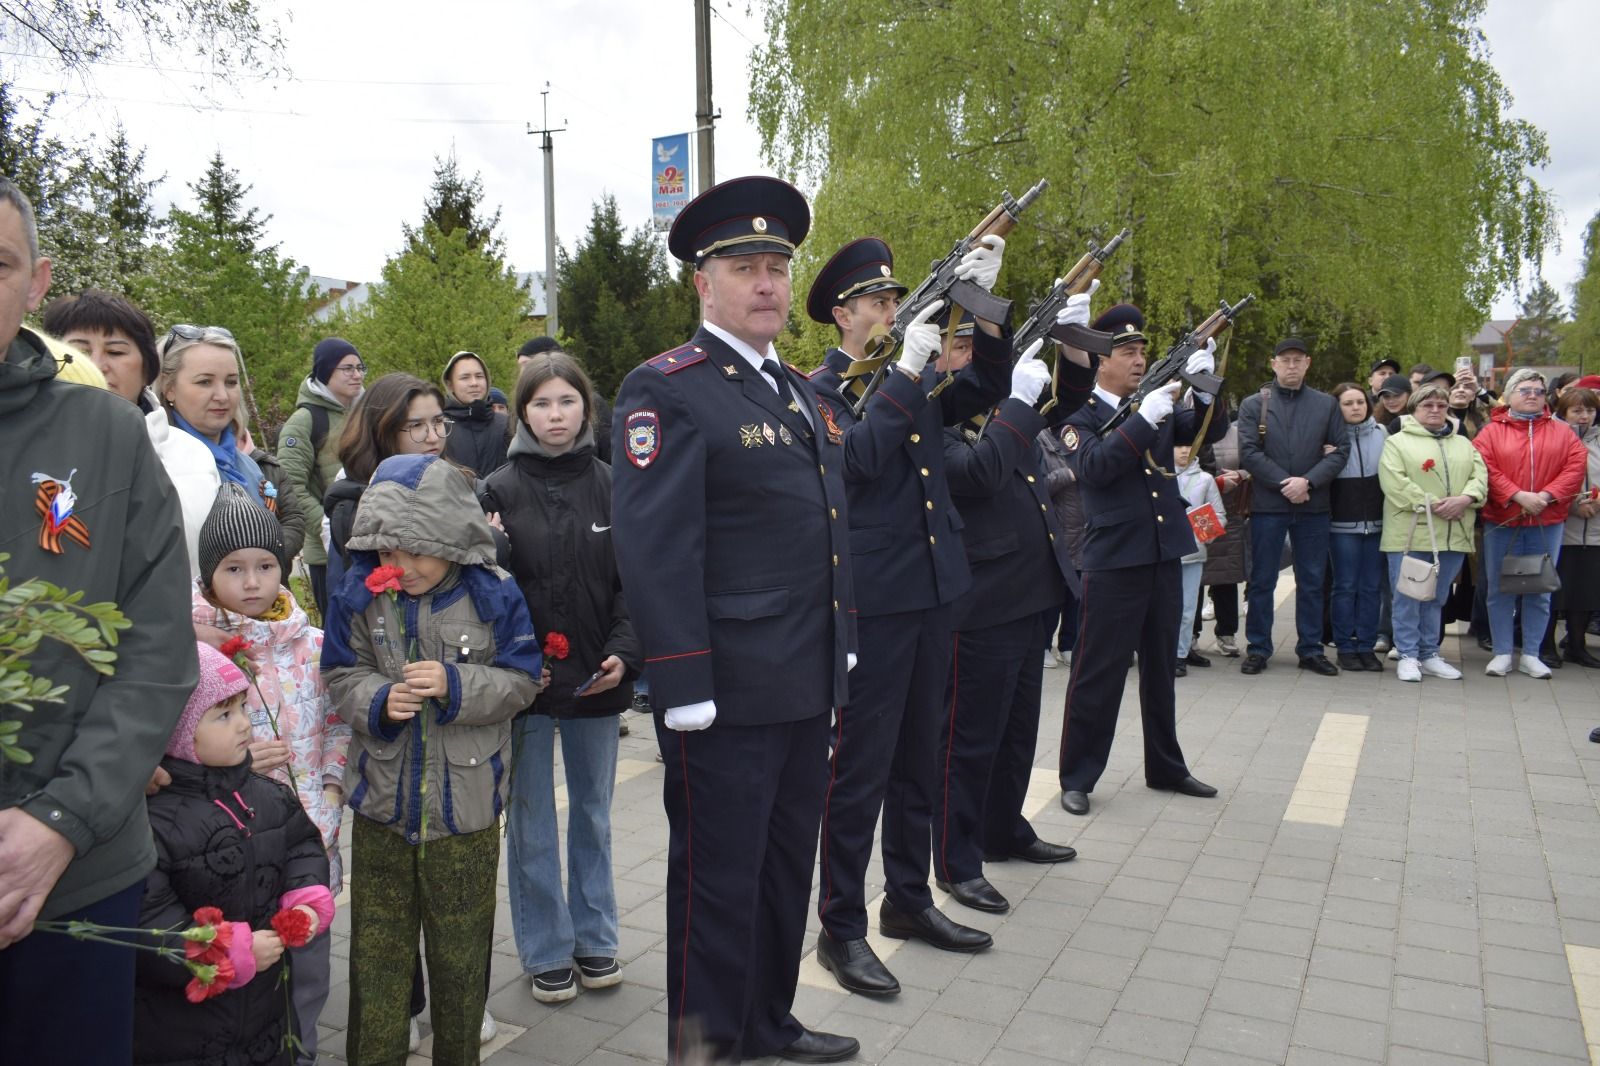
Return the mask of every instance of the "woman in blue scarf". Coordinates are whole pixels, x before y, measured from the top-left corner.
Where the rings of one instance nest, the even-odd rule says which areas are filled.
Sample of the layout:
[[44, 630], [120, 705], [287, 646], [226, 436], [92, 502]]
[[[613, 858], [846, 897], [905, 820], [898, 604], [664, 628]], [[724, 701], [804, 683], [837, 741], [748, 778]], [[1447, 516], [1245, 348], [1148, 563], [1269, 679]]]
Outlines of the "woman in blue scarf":
[[289, 558], [298, 553], [303, 537], [303, 516], [287, 485], [265, 474], [252, 456], [241, 450], [234, 429], [235, 414], [239, 410], [243, 367], [241, 354], [232, 334], [223, 327], [173, 326], [160, 344], [160, 371], [155, 388], [173, 426], [194, 436], [211, 453], [222, 481], [237, 483], [259, 504], [276, 515], [284, 529], [285, 548]]

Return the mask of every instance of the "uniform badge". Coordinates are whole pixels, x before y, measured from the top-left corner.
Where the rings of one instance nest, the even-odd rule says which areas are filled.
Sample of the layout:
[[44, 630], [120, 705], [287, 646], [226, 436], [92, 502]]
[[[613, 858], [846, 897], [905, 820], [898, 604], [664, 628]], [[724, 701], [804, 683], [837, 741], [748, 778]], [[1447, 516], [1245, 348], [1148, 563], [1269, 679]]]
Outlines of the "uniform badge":
[[646, 469], [658, 457], [662, 443], [662, 434], [658, 415], [654, 410], [642, 409], [630, 413], [625, 420], [625, 437], [629, 461], [639, 469]]
[[739, 427], [741, 443], [747, 449], [761, 446], [762, 440], [761, 427], [755, 424], [746, 424]]
[[1074, 452], [1078, 449], [1080, 441], [1076, 428], [1072, 425], [1068, 425], [1061, 431], [1061, 439], [1064, 446], [1069, 452]]
[[762, 436], [769, 446], [776, 444], [776, 436], [772, 427], [768, 423], [763, 423], [761, 427]]
[[787, 446], [793, 444], [794, 437], [786, 426], [781, 425], [778, 429], [778, 435], [782, 442]]
[[819, 401], [817, 405], [818, 410], [824, 421], [828, 439], [831, 444], [841, 444], [843, 435], [842, 431], [835, 421], [832, 411], [827, 405]]
[[85, 550], [90, 549], [90, 539], [86, 525], [74, 514], [77, 498], [70, 481], [78, 472], [76, 468], [65, 478], [57, 478], [48, 474], [35, 472], [30, 479], [38, 488], [36, 499], [36, 509], [41, 518], [39, 541], [41, 549], [55, 554], [63, 554], [60, 536], [65, 535]]
[[737, 368], [735, 364], [730, 364], [722, 368], [726, 375], [730, 377], [736, 376], [737, 372]]

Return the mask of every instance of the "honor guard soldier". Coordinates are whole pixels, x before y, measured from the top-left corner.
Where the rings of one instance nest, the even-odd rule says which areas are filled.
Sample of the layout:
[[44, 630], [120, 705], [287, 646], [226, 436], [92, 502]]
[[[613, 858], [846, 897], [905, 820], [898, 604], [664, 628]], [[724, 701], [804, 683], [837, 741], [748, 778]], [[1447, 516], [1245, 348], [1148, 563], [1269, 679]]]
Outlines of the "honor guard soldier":
[[[1193, 444], [1207, 412], [1204, 396], [1192, 407], [1175, 409], [1180, 382], [1152, 393], [1103, 437], [1101, 433], [1124, 400], [1136, 391], [1147, 365], [1143, 313], [1128, 303], [1104, 311], [1092, 328], [1110, 334], [1110, 353], [1099, 360], [1093, 392], [1061, 428], [1061, 438], [1075, 465], [1086, 518], [1080, 604], [1080, 628], [1067, 691], [1060, 757], [1061, 804], [1070, 814], [1088, 814], [1089, 794], [1106, 768], [1131, 654], [1137, 650], [1145, 753], [1145, 780], [1150, 787], [1204, 797], [1215, 796], [1216, 790], [1190, 775], [1175, 733], [1174, 667], [1182, 595], [1180, 559], [1196, 549], [1173, 467], [1174, 443]], [[1214, 368], [1213, 344], [1189, 357], [1187, 371], [1209, 373]], [[1221, 439], [1229, 425], [1224, 411], [1217, 410], [1205, 432], [1205, 444]]]
[[716, 185], [685, 207], [669, 233], [669, 250], [692, 264], [704, 323], [689, 343], [647, 361], [626, 376], [614, 410], [613, 532], [617, 563], [649, 670], [658, 739], [665, 763], [664, 801], [669, 823], [667, 898], [669, 1062], [692, 1053], [682, 1034], [696, 1022], [715, 1061], [775, 1055], [797, 1061], [831, 1063], [856, 1054], [857, 1040], [806, 1029], [792, 1014], [828, 767], [830, 710], [845, 703], [852, 623], [842, 439], [820, 413], [814, 387], [778, 360], [772, 341], [785, 326], [791, 300], [790, 259], [809, 228], [809, 209], [799, 191], [779, 179], [746, 176]]
[[[945, 465], [952, 496], [965, 525], [963, 536], [973, 579], [971, 588], [956, 602], [953, 613], [954, 647], [946, 694], [947, 720], [939, 730], [938, 770], [941, 777], [934, 814], [933, 865], [938, 886], [965, 906], [996, 913], [1007, 911], [1010, 904], [983, 875], [983, 862], [1018, 858], [1040, 864], [1074, 859], [1075, 849], [1040, 840], [1022, 813], [1034, 758], [1040, 710], [1046, 618], [1078, 581], [1042, 474], [1038, 440], [1047, 420], [1033, 408], [1052, 379], [1048, 365], [1035, 358], [1024, 358], [1014, 371], [1011, 395], [980, 424], [977, 420], [944, 430]], [[1080, 393], [1087, 391], [1090, 369], [1073, 365], [1079, 379], [1066, 384]]]
[[[814, 320], [839, 326], [841, 344], [827, 353], [824, 366], [813, 374], [826, 427], [843, 445], [861, 663], [851, 677], [851, 700], [838, 714], [820, 860], [818, 959], [847, 990], [870, 995], [895, 995], [900, 986], [866, 941], [866, 874], [881, 807], [885, 898], [879, 913], [879, 932], [898, 939], [917, 938], [941, 949], [970, 953], [991, 946], [990, 934], [955, 923], [935, 908], [928, 882], [937, 736], [950, 653], [950, 607], [970, 586], [970, 574], [944, 472], [942, 428], [981, 413], [1006, 396], [1012, 375], [1009, 329], [993, 323], [979, 323], [972, 366], [947, 376], [927, 364], [939, 344], [938, 329], [928, 321], [941, 305], [935, 300], [908, 325], [899, 356], [857, 421], [845, 394], [844, 372], [862, 355], [871, 333], [892, 321], [895, 302], [876, 298], [897, 289], [889, 247], [877, 238], [848, 243], [823, 269], [811, 287], [806, 309]], [[988, 237], [960, 267], [982, 288], [992, 288], [1000, 266], [1003, 240]]]

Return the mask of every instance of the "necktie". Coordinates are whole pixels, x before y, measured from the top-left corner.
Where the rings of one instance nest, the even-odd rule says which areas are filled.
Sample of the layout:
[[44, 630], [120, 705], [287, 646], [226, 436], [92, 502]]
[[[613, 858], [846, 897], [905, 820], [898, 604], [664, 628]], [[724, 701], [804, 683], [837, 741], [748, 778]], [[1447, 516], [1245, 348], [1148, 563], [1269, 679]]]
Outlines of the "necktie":
[[764, 360], [761, 370], [775, 383], [780, 397], [791, 411], [798, 413], [800, 409], [795, 399], [782, 368], [776, 359], [769, 357]]

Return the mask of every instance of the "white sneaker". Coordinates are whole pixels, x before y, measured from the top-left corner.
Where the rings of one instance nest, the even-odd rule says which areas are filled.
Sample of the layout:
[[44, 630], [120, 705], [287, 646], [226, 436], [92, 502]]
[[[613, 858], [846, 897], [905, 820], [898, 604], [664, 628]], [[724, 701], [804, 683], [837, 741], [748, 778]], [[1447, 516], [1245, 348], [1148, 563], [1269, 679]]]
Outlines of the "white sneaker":
[[1552, 671], [1536, 655], [1522, 654], [1518, 666], [1519, 671], [1535, 679], [1546, 679], [1551, 677]]
[[1238, 657], [1240, 653], [1235, 637], [1231, 635], [1216, 635], [1214, 647], [1217, 652], [1228, 657]]
[[1507, 676], [1513, 666], [1513, 657], [1509, 654], [1495, 655], [1488, 663], [1485, 670], [1486, 675], [1501, 677]]
[[1450, 680], [1460, 679], [1462, 675], [1459, 670], [1436, 654], [1420, 662], [1420, 668], [1422, 673], [1438, 678]]
[[1389, 661], [1400, 661], [1401, 657], [1399, 650], [1396, 648], [1391, 648], [1386, 656]]
[[1406, 682], [1420, 682], [1422, 677], [1422, 670], [1417, 658], [1400, 658], [1398, 664], [1395, 675], [1398, 680]]
[[1375, 640], [1373, 650], [1378, 653], [1384, 652], [1390, 648], [1391, 642], [1380, 635]]
[[1053, 649], [1045, 650], [1043, 661], [1043, 667], [1046, 669], [1056, 669], [1060, 664], [1059, 653]]
[[422, 1036], [419, 1028], [417, 1016], [410, 1017], [409, 1027], [408, 1050], [413, 1053], [419, 1051], [422, 1041]]
[[480, 1029], [479, 1040], [481, 1045], [485, 1045], [495, 1039], [499, 1031], [496, 1022], [487, 1009], [485, 1009]]

